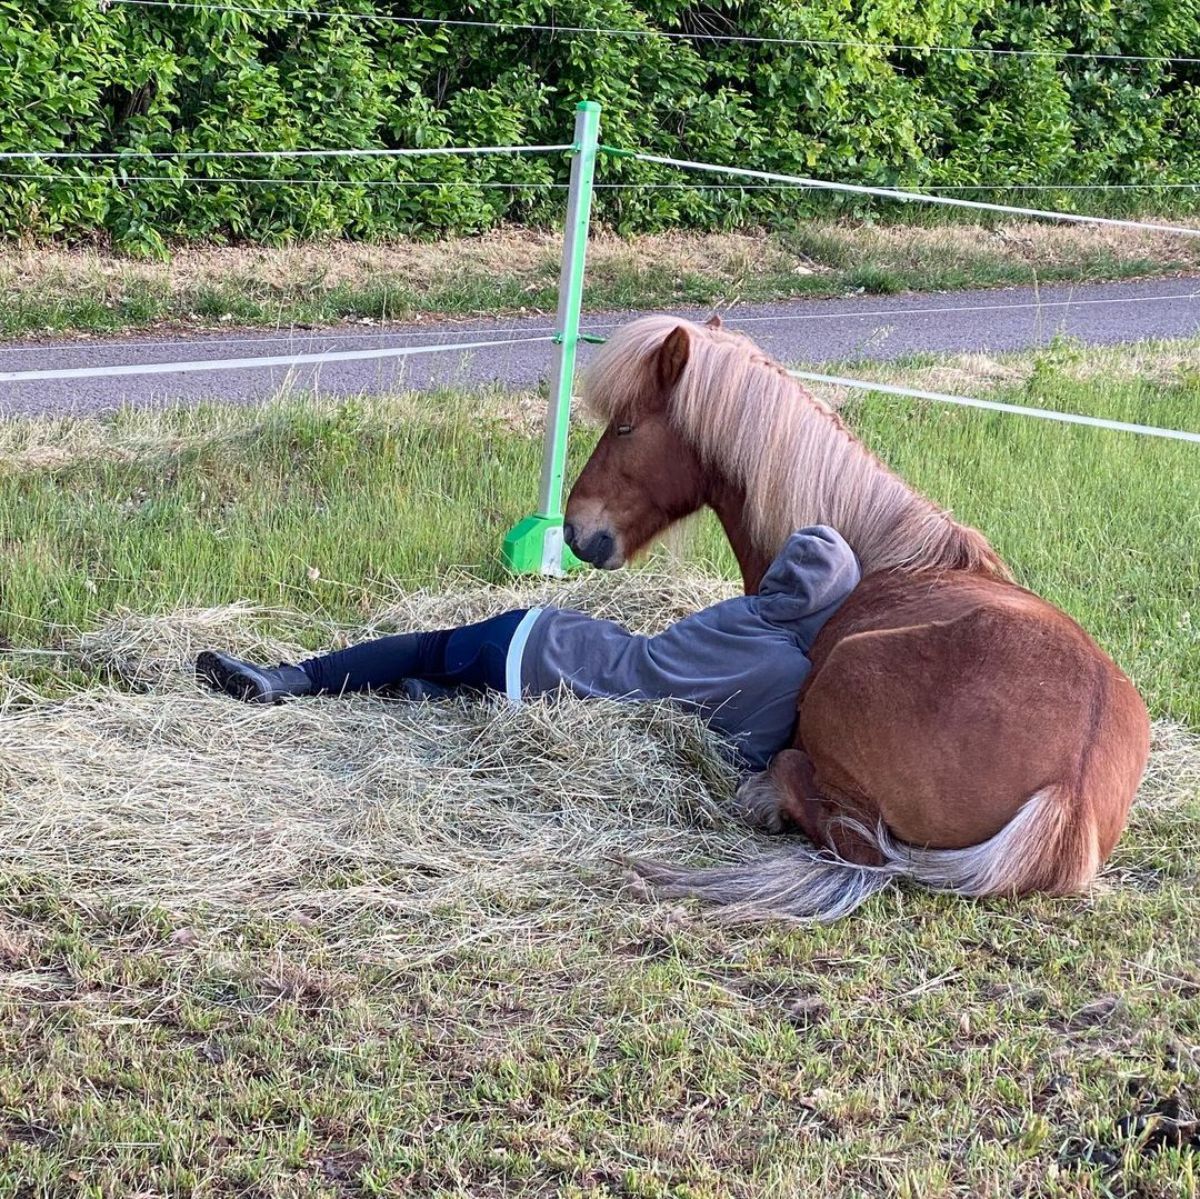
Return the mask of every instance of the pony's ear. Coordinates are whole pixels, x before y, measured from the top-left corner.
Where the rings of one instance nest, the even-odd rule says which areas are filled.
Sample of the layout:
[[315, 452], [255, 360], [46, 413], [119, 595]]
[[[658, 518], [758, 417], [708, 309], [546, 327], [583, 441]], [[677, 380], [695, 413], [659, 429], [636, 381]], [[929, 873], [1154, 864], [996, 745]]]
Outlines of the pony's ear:
[[660, 386], [664, 392], [670, 391], [678, 381], [688, 361], [690, 353], [690, 341], [687, 329], [682, 325], [676, 327], [665, 339], [657, 354], [657, 375]]
[[707, 328], [715, 330], [722, 328], [723, 324], [721, 317], [717, 313], [713, 313], [707, 320], [705, 324]]

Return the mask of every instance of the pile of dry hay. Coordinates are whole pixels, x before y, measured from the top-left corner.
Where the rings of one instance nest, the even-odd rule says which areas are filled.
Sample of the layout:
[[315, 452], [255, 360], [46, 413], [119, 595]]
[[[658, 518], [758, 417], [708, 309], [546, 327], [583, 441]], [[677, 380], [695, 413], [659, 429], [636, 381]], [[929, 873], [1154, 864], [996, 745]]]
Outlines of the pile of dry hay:
[[512, 709], [505, 701], [424, 703], [357, 697], [254, 707], [200, 690], [191, 673], [196, 652], [211, 646], [270, 662], [305, 655], [295, 637], [334, 645], [399, 628], [446, 626], [512, 607], [555, 601], [622, 618], [648, 632], [731, 592], [720, 580], [660, 578], [632, 572], [519, 590], [472, 586], [442, 594], [402, 594], [355, 630], [321, 627], [295, 613], [258, 611], [242, 606], [144, 616], [123, 613], [77, 639], [79, 658], [108, 669], [113, 684], [54, 701], [40, 700], [11, 682], [0, 709], [0, 863], [58, 884], [77, 899], [155, 905], [177, 913], [200, 907], [227, 919], [252, 913], [314, 922], [387, 953], [389, 924], [409, 948], [417, 925], [469, 925], [481, 934], [535, 924], [543, 935], [578, 921], [583, 908], [614, 903], [624, 880], [619, 854], [736, 853], [749, 835], [728, 813], [736, 778], [699, 721], [670, 706], [586, 703], [567, 698]]
[[[480, 938], [525, 929], [547, 937], [620, 900], [622, 854], [679, 859], [740, 856], [770, 850], [770, 840], [752, 835], [731, 815], [735, 776], [698, 720], [670, 706], [588, 703], [565, 699], [512, 709], [503, 701], [419, 704], [360, 697], [254, 708], [198, 689], [191, 674], [196, 652], [213, 646], [272, 662], [304, 653], [291, 636], [344, 644], [350, 632], [290, 613], [231, 607], [148, 616], [121, 615], [77, 639], [79, 657], [109, 669], [114, 683], [55, 701], [38, 699], [11, 682], [0, 696], [0, 863], [69, 891], [78, 900], [154, 905], [178, 914], [201, 908], [229, 920], [253, 913], [317, 923], [363, 951], [394, 955], [468, 925]], [[515, 606], [559, 602], [621, 619], [647, 632], [730, 593], [729, 585], [709, 578], [626, 573], [523, 589], [468, 587], [449, 592], [400, 595], [352, 633], [355, 639], [400, 628], [445, 626]], [[1196, 740], [1181, 730], [1164, 725], [1143, 799], [1158, 804], [1200, 785]]]

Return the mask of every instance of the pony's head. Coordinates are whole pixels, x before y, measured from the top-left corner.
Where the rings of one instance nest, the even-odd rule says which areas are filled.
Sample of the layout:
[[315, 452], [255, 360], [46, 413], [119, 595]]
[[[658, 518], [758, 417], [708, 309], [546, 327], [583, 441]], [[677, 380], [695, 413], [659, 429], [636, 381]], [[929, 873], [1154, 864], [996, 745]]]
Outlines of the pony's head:
[[582, 393], [586, 407], [606, 424], [594, 451], [574, 485], [567, 504], [564, 537], [578, 558], [602, 569], [618, 569], [668, 527], [708, 503], [705, 474], [698, 452], [681, 435], [672, 418], [671, 397], [690, 360], [692, 339], [719, 327], [719, 317], [702, 326], [668, 317], [649, 316], [630, 323], [603, 347], [583, 379]]
[[715, 510], [729, 537], [748, 589], [753, 589], [792, 531], [818, 522], [836, 527], [858, 554], [865, 575], [876, 570], [958, 569], [1006, 577], [1007, 569], [983, 536], [919, 494], [878, 460], [831, 410], [815, 400], [788, 372], [748, 338], [721, 328], [719, 320], [700, 325], [668, 316], [647, 316], [626, 324], [602, 347], [583, 378], [582, 394], [587, 407], [605, 422], [604, 432], [569, 496], [564, 523], [565, 541], [580, 559], [607, 570], [620, 567], [670, 525], [707, 505]]

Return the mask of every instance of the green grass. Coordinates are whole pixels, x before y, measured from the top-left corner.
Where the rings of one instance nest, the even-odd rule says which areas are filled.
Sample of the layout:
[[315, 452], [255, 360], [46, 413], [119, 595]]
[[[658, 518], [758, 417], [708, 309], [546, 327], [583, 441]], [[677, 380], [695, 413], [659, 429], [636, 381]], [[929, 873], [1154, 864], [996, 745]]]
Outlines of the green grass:
[[[64, 445], [53, 468], [0, 467], [0, 635], [23, 645], [44, 641], [46, 624], [86, 627], [104, 610], [234, 602], [296, 605], [344, 621], [360, 610], [371, 580], [393, 579], [410, 586], [430, 585], [451, 566], [468, 566], [489, 580], [497, 577], [496, 551], [503, 532], [530, 509], [541, 457], [535, 424], [516, 431], [503, 399], [440, 395], [420, 399], [311, 404], [287, 401], [265, 411], [216, 408], [153, 415], [126, 413], [106, 426], [65, 424], [9, 438]], [[919, 488], [987, 532], [1026, 582], [1077, 617], [1135, 677], [1159, 713], [1200, 724], [1200, 559], [1200, 479], [1194, 446], [879, 397], [852, 401], [847, 414], [869, 444]], [[1094, 369], [1080, 374], [1076, 351], [1061, 346], [1023, 361], [1023, 377], [996, 393], [1009, 400], [1182, 428], [1197, 428], [1200, 381], [1191, 349], [1164, 378], [1119, 371], [1121, 351], [1100, 352]], [[689, 551], [732, 577], [734, 564], [711, 519], [689, 533]], [[573, 441], [576, 464], [587, 453], [590, 432]], [[888, 378], [922, 369], [916, 364], [888, 368]]]
[[[365, 913], [389, 938], [386, 952], [363, 953], [321, 921], [127, 903], [87, 891], [88, 862], [45, 875], [6, 847], [0, 855], [0, 1196], [605, 1196], [705, 1199], [846, 1195], [1180, 1199], [1200, 1192], [1197, 1150], [1158, 1145], [1154, 1125], [1129, 1119], [1174, 1096], [1192, 1113], [1200, 1101], [1200, 934], [1195, 857], [1200, 809], [1195, 772], [1137, 809], [1108, 886], [1087, 900], [970, 903], [897, 890], [832, 928], [718, 928], [703, 914], [621, 896], [611, 871], [584, 875], [606, 900], [573, 920], [570, 894], [549, 906], [517, 890], [500, 901], [517, 934], [472, 943], [480, 913], [468, 903], [422, 917]], [[537, 477], [539, 442], [503, 397], [442, 396], [335, 404], [290, 401], [264, 411], [216, 409], [0, 426], [0, 635], [20, 649], [58, 648], [66, 657], [0, 656], [1, 720], [39, 709], [37, 698], [97, 686], [68, 626], [90, 627], [120, 605], [145, 613], [242, 600], [294, 608], [287, 634], [318, 645], [328, 622], [360, 623], [389, 580], [432, 585], [456, 564], [496, 581], [499, 537], [528, 508]], [[989, 533], [1027, 582], [1080, 618], [1131, 673], [1157, 714], [1200, 724], [1200, 481], [1195, 447], [875, 397], [847, 409], [852, 425], [906, 477]], [[1068, 347], [1004, 364], [1001, 398], [1200, 429], [1195, 346], [1078, 355]], [[733, 566], [713, 524], [700, 521], [682, 542], [684, 552], [731, 576]], [[35, 830], [50, 848], [86, 815], [63, 810]], [[946, 366], [924, 360], [886, 369], [889, 377], [935, 378]], [[0, 737], [0, 789], [15, 768]], [[495, 785], [486, 753], [476, 786]]]
[[168, 920], [75, 909], [67, 896], [5, 906], [38, 934], [8, 961], [39, 984], [7, 1002], [1, 1133], [7, 1143], [0, 1190], [7, 1195], [530, 1195], [683, 1197], [824, 1195], [1178, 1197], [1194, 1195], [1200, 1176], [1193, 1151], [1146, 1149], [1116, 1125], [1156, 1096], [1195, 1092], [1196, 1015], [1194, 903], [1171, 881], [1150, 895], [1130, 893], [1084, 904], [975, 905], [940, 899], [881, 900], [865, 915], [829, 929], [722, 932], [701, 921], [622, 911], [566, 948], [481, 953], [457, 947], [416, 968], [365, 963], [348, 973], [311, 929], [249, 924], [205, 951], [182, 945]]
[[[149, 418], [155, 432], [178, 448], [149, 448], [127, 461], [92, 458], [50, 470], [13, 470], [0, 480], [5, 577], [5, 632], [24, 641], [22, 627], [40, 634], [40, 621], [86, 625], [97, 612], [119, 606], [152, 609], [179, 603], [225, 603], [246, 597], [272, 604], [289, 603], [345, 615], [353, 610], [364, 580], [385, 577], [425, 584], [454, 565], [488, 561], [507, 517], [530, 505], [527, 482], [539, 461], [537, 444], [485, 414], [475, 422], [476, 404], [462, 396], [434, 395], [427, 404], [442, 411], [437, 419], [413, 420], [413, 406], [350, 402], [336, 405], [281, 404], [262, 413], [206, 409]], [[147, 419], [131, 413], [114, 421], [113, 436], [118, 443]]]

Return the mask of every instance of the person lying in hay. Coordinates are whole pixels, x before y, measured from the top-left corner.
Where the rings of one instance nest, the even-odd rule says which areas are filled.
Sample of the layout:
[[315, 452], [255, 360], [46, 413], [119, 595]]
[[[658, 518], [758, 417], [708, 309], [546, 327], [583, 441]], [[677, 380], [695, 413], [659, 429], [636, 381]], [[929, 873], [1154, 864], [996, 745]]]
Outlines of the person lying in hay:
[[788, 743], [794, 728], [799, 692], [812, 666], [807, 655], [820, 630], [861, 579], [858, 560], [841, 535], [824, 525], [794, 532], [764, 576], [758, 594], [726, 600], [676, 622], [654, 637], [635, 635], [618, 623], [555, 607], [515, 610], [460, 628], [388, 636], [291, 665], [263, 668], [218, 652], [204, 651], [196, 661], [200, 681], [247, 702], [272, 703], [289, 696], [328, 695], [395, 689], [415, 700], [467, 691], [505, 693], [513, 702], [565, 688], [583, 698], [676, 701], [697, 710], [713, 729], [728, 739], [749, 768], [761, 770]]

